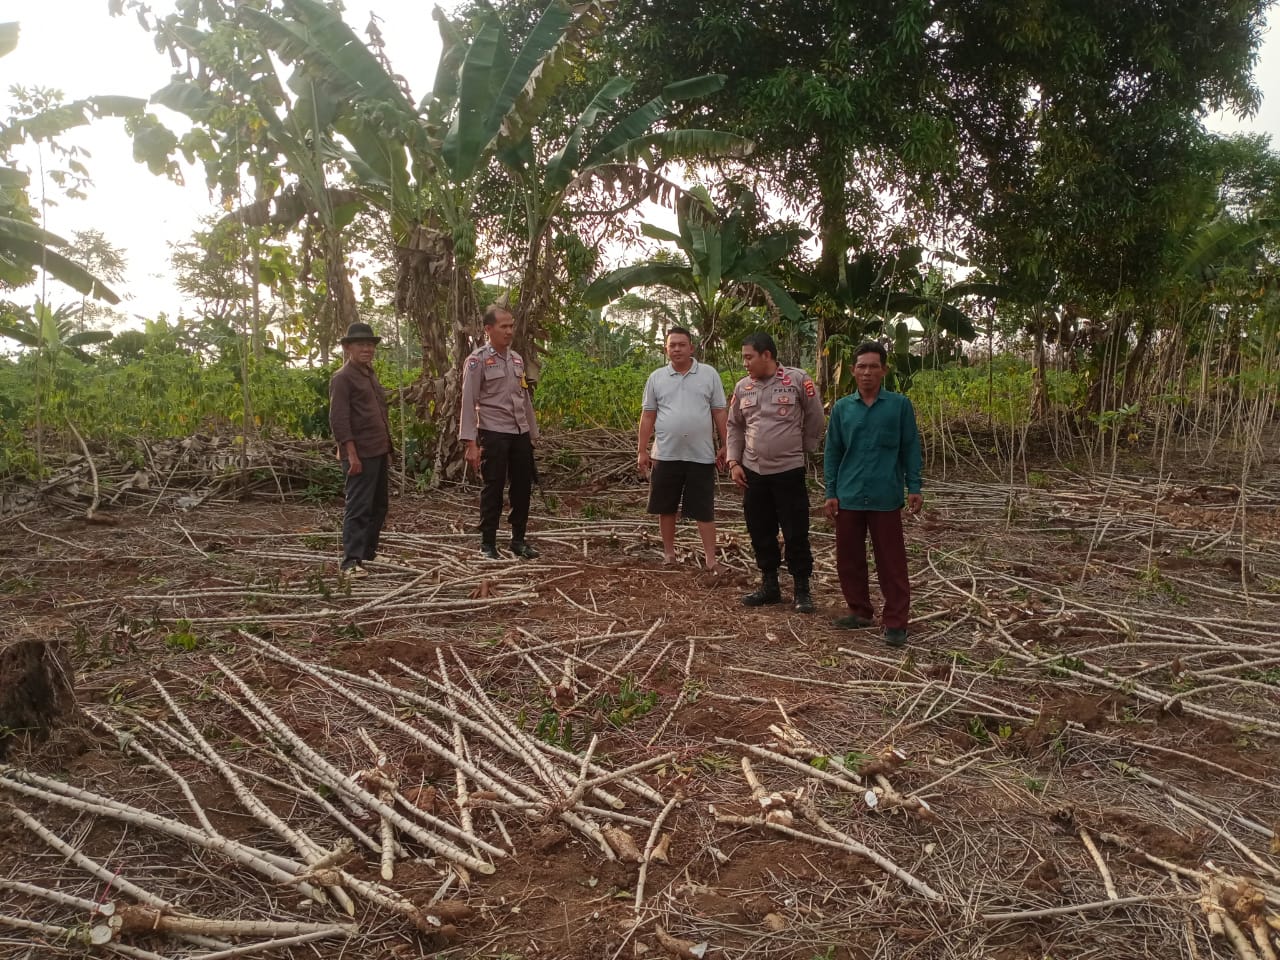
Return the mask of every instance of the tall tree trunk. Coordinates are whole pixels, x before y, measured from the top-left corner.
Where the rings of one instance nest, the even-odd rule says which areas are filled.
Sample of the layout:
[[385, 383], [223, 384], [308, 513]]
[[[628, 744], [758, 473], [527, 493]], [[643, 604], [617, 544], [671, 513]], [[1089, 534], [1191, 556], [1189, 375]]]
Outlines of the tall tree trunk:
[[[819, 149], [824, 151], [824, 159], [818, 181], [820, 203], [819, 224], [820, 253], [818, 271], [822, 289], [835, 292], [840, 282], [845, 258], [849, 244], [847, 218], [847, 188], [844, 159], [837, 152], [820, 144]], [[826, 315], [826, 311], [819, 311], [816, 320], [815, 382], [820, 397], [826, 398], [831, 380], [832, 364], [826, 352], [832, 321], [840, 322]]]
[[1047, 414], [1049, 405], [1047, 387], [1047, 367], [1045, 333], [1045, 312], [1044, 305], [1042, 302], [1037, 309], [1033, 329], [1033, 353], [1034, 375], [1033, 404], [1032, 420], [1042, 420]]
[[1111, 326], [1103, 342], [1102, 355], [1098, 359], [1095, 371], [1095, 376], [1090, 388], [1086, 404], [1086, 414], [1096, 414], [1104, 412], [1108, 404], [1115, 404], [1116, 376], [1120, 368], [1120, 359], [1123, 353], [1123, 346], [1127, 340], [1131, 317], [1124, 311], [1113, 316]]
[[1155, 329], [1155, 314], [1148, 312], [1142, 319], [1136, 343], [1126, 362], [1119, 405], [1130, 403], [1136, 390], [1136, 383], [1146, 360]]

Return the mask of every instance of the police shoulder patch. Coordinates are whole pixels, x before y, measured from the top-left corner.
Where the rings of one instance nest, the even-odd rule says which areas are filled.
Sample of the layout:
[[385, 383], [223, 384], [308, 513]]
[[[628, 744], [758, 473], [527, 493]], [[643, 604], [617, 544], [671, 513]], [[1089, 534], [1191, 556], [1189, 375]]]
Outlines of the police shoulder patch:
[[816, 388], [814, 382], [811, 380], [806, 380], [805, 385], [805, 395], [811, 397], [816, 396]]

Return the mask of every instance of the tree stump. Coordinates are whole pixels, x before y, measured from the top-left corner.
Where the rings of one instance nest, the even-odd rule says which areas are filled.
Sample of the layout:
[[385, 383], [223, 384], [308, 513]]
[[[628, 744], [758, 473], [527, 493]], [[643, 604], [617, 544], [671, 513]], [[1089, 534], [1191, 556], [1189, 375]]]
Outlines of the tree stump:
[[0, 761], [7, 759], [10, 750], [20, 745], [47, 740], [51, 732], [73, 716], [76, 708], [72, 669], [64, 645], [56, 641], [20, 640], [0, 647]]

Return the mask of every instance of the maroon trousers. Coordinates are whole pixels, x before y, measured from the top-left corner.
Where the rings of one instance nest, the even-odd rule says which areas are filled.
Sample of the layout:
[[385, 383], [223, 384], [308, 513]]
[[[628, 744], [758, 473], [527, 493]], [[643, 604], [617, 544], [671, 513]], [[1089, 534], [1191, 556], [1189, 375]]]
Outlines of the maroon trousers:
[[909, 620], [910, 586], [901, 516], [901, 510], [885, 511], [842, 510], [836, 516], [836, 566], [843, 596], [852, 614], [870, 620], [875, 618], [869, 594], [867, 555], [865, 545], [867, 532], [870, 531], [878, 581], [884, 598], [882, 624], [885, 629], [907, 628]]

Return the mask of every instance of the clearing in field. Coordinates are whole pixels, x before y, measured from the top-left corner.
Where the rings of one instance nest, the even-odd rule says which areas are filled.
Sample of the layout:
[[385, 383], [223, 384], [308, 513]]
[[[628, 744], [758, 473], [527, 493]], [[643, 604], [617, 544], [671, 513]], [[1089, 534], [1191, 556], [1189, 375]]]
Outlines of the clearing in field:
[[925, 517], [907, 531], [915, 589], [911, 646], [893, 652], [871, 631], [840, 631], [830, 530], [815, 518], [818, 616], [738, 605], [754, 574], [736, 500], [721, 487], [721, 546], [732, 575], [709, 580], [692, 562], [666, 568], [638, 485], [560, 487], [534, 500], [535, 562], [478, 560], [472, 489], [397, 498], [375, 575], [352, 584], [336, 579], [338, 505], [217, 500], [177, 513], [178, 490], [128, 494], [112, 525], [87, 524], [64, 511], [21, 514], [0, 538], [6, 648], [0, 655], [9, 765], [0, 774], [5, 956], [282, 957], [769, 958], [1274, 957], [1280, 902], [1280, 490], [1274, 478], [1246, 489], [1191, 464], [1159, 484], [1138, 474], [1091, 478], [1048, 468], [1020, 486], [952, 476], [929, 484]]

